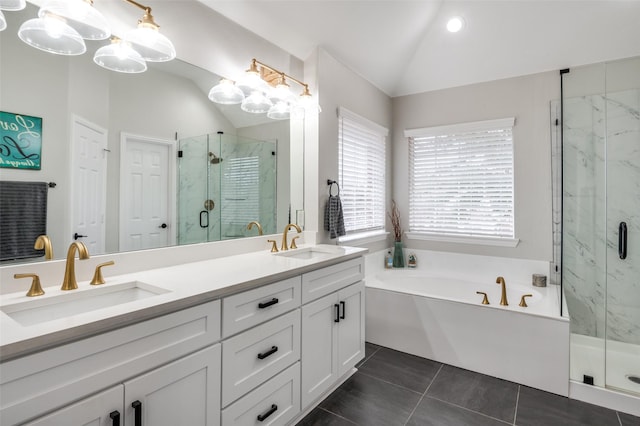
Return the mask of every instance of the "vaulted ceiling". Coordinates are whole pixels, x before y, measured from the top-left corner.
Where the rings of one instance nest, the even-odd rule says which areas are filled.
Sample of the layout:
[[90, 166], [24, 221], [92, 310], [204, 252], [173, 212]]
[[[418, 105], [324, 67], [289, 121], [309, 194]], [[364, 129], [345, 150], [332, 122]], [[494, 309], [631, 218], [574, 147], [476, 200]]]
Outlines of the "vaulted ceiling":
[[[320, 46], [337, 59], [390, 96], [398, 96], [610, 60], [640, 55], [640, 0], [504, 0], [500, 1], [480, 0], [268, 0], [198, 0], [211, 8], [302, 60], [307, 59], [316, 46]], [[459, 33], [447, 33], [446, 23], [451, 16], [461, 16], [465, 22], [465, 28]]]

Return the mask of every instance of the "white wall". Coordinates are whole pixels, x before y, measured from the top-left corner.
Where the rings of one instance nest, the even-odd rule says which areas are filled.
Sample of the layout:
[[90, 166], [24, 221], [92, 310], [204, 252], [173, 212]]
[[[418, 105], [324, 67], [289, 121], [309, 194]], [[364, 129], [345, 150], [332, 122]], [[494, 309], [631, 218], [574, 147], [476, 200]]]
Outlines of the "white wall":
[[[338, 125], [337, 108], [341, 106], [391, 130], [392, 120], [391, 99], [385, 94], [363, 78], [339, 62], [321, 48], [317, 53], [317, 61], [316, 65], [319, 99], [322, 111], [319, 117], [319, 145], [314, 152], [308, 152], [304, 155], [317, 156], [318, 171], [317, 194], [316, 203], [318, 207], [317, 223], [318, 241], [324, 243], [335, 243], [323, 229], [324, 213], [324, 208], [328, 195], [327, 179], [338, 180]], [[388, 206], [391, 198], [392, 160], [391, 138], [387, 142], [387, 166], [386, 170], [387, 194]], [[387, 247], [386, 241], [368, 246], [373, 250]], [[313, 144], [309, 141], [305, 139], [305, 149], [309, 150]], [[305, 194], [314, 183], [309, 182], [305, 187]], [[305, 210], [313, 207], [305, 204]], [[307, 222], [307, 230], [311, 224]]]
[[393, 120], [394, 176], [393, 195], [401, 212], [403, 228], [408, 228], [408, 143], [402, 132], [408, 129], [477, 121], [515, 116], [516, 122], [513, 130], [514, 146], [515, 199], [515, 232], [521, 243], [515, 248], [498, 247], [410, 240], [406, 245], [416, 248], [464, 253], [543, 260], [552, 261], [552, 223], [551, 146], [550, 101], [559, 98], [559, 75], [557, 71], [537, 74], [393, 98]]

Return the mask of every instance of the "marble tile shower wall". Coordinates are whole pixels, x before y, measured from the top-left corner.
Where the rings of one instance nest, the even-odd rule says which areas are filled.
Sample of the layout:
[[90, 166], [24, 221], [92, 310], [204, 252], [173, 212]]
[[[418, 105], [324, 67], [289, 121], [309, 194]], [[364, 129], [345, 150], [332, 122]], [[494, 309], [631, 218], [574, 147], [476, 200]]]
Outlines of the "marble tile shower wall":
[[[572, 332], [592, 336], [640, 344], [640, 283], [637, 279], [640, 274], [640, 264], [631, 256], [625, 261], [618, 259], [618, 225], [621, 220], [627, 223], [629, 236], [640, 235], [640, 102], [640, 90], [629, 90], [604, 96], [596, 95], [566, 99], [564, 108], [563, 199], [563, 283], [571, 320]], [[629, 239], [629, 250], [640, 251], [640, 242]]]

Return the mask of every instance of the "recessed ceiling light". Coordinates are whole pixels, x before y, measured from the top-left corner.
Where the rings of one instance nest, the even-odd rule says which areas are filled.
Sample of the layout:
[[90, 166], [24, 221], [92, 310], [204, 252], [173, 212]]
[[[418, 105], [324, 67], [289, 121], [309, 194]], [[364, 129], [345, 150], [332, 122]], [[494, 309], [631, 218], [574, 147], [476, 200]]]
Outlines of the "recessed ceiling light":
[[447, 26], [446, 26], [448, 31], [454, 33], [459, 32], [464, 26], [464, 20], [460, 17], [455, 16], [457, 17], [453, 17], [447, 22]]

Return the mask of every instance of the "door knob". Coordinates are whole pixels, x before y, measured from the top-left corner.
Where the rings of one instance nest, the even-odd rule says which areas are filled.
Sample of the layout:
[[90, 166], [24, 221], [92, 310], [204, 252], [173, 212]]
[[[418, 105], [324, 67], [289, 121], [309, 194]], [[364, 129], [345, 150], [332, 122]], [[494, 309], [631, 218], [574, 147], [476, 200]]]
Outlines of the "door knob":
[[164, 229], [168, 227], [169, 226], [165, 223], [162, 224], [158, 227]]
[[86, 235], [81, 235], [76, 232], [75, 234], [74, 232], [74, 240], [78, 240], [79, 238], [83, 238], [88, 236]]

